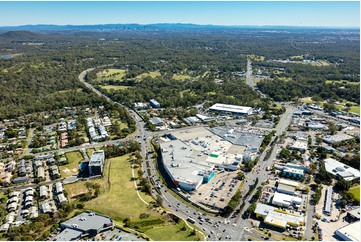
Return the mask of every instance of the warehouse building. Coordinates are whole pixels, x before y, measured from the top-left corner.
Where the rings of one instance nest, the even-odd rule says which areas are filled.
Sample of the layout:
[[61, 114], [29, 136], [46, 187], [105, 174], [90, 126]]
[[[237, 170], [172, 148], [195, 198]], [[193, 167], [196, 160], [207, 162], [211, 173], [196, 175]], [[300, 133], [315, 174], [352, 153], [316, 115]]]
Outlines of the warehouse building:
[[277, 190], [278, 192], [290, 195], [294, 195], [296, 188], [293, 186], [282, 184], [278, 184]]
[[324, 203], [323, 213], [330, 216], [332, 211], [332, 196], [333, 192], [332, 191], [332, 187], [328, 187], [326, 191]]
[[331, 158], [329, 158], [324, 160], [325, 164], [325, 167], [326, 171], [336, 176], [341, 177], [345, 180], [350, 181], [354, 180], [355, 179], [360, 178], [360, 171], [347, 165], [336, 160]]
[[101, 232], [113, 229], [115, 225], [110, 217], [88, 211], [80, 214], [60, 224], [60, 228], [65, 229], [59, 234], [55, 237], [54, 241], [65, 241], [78, 240], [86, 236], [94, 236]]
[[284, 213], [284, 211], [281, 212], [275, 207], [260, 203], [258, 203], [255, 210], [256, 217], [260, 217], [263, 218], [265, 223], [276, 227], [286, 229], [287, 226], [294, 226], [296, 227], [303, 226], [305, 222], [304, 217]]
[[241, 106], [217, 103], [215, 104], [208, 109], [210, 110], [218, 113], [222, 113], [235, 115], [239, 116], [246, 115], [250, 115], [252, 112], [252, 108], [250, 107]]
[[89, 168], [89, 177], [96, 176], [101, 176], [103, 173], [103, 169], [105, 157], [104, 151], [103, 150], [99, 150], [93, 152], [90, 160], [88, 168]]
[[277, 192], [275, 192], [275, 193], [272, 200], [272, 204], [278, 206], [287, 208], [291, 206], [300, 207], [301, 201], [302, 203], [302, 198], [281, 193]]
[[352, 223], [345, 226], [337, 230], [336, 230], [335, 234], [343, 240], [346, 241], [360, 241], [361, 238], [360, 233], [360, 225], [361, 227], [360, 221], [359, 221]]
[[285, 179], [281, 179], [277, 182], [280, 184], [283, 184], [295, 187], [297, 190], [299, 187], [299, 183], [295, 181]]
[[353, 139], [353, 137], [349, 135], [342, 133], [338, 133], [340, 134], [330, 135], [326, 135], [323, 137], [323, 141], [328, 144], [333, 144], [338, 143], [349, 140]]
[[161, 143], [161, 153], [163, 165], [165, 170], [172, 180], [175, 186], [179, 187], [186, 191], [190, 191], [195, 190], [203, 183], [207, 183], [213, 178], [214, 174], [214, 165], [208, 162], [203, 161], [192, 158], [192, 149], [180, 140], [172, 140], [167, 142]]

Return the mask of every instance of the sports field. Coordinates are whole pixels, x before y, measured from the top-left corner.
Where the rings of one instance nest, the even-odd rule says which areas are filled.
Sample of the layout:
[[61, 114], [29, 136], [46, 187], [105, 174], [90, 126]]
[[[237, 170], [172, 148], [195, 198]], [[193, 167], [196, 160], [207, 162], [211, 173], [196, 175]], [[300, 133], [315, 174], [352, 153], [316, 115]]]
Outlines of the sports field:
[[360, 186], [356, 186], [354, 187], [353, 187], [349, 189], [349, 193], [353, 194], [355, 198], [359, 201], [360, 201]]

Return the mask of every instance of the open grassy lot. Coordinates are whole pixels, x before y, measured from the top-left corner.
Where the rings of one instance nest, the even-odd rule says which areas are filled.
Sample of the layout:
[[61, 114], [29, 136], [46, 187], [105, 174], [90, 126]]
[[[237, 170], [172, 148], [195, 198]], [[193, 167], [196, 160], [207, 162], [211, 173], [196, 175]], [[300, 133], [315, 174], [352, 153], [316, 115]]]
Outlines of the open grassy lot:
[[90, 158], [92, 154], [95, 150], [94, 148], [88, 148], [90, 149], [86, 149], [86, 152], [89, 157]]
[[[86, 203], [86, 208], [104, 214], [108, 215], [117, 220], [123, 219], [127, 217], [131, 219], [138, 219], [141, 213], [149, 213], [153, 217], [159, 216], [155, 211], [149, 210], [146, 204], [141, 201], [136, 192], [134, 182], [131, 181], [132, 175], [131, 163], [127, 160], [130, 156], [129, 154], [120, 157], [112, 158], [106, 161], [107, 165], [104, 170], [104, 176], [103, 180], [107, 181], [101, 189], [101, 194], [96, 198]], [[152, 201], [153, 199], [149, 196], [141, 193], [142, 198], [147, 201]], [[137, 169], [133, 172], [137, 175]]]
[[66, 177], [74, 175], [77, 175], [79, 170], [79, 162], [83, 160], [84, 158], [80, 152], [78, 151], [75, 151], [71, 152], [65, 153], [65, 157], [66, 157], [69, 163], [69, 164], [62, 166], [59, 167], [60, 171], [62, 177]]
[[126, 74], [126, 70], [118, 69], [106, 69], [102, 72], [97, 73], [97, 79], [101, 81], [102, 80], [121, 80]]
[[154, 77], [161, 76], [160, 72], [147, 72], [149, 73], [144, 73], [139, 75], [134, 78], [139, 79], [143, 79], [147, 77], [156, 78]]
[[[197, 232], [197, 234], [191, 236], [190, 234], [192, 230], [188, 227], [186, 226], [184, 221], [182, 221], [177, 224], [174, 225], [170, 224], [160, 227], [156, 227], [145, 232], [145, 234], [151, 238], [152, 240], [159, 241], [163, 240], [164, 241], [186, 241], [195, 240], [198, 236], [198, 238], [203, 239], [203, 236], [201, 235]], [[182, 232], [181, 228], [185, 225], [186, 229], [187, 230], [183, 231]]]
[[349, 189], [349, 193], [353, 194], [358, 201], [360, 201], [360, 186], [354, 186], [356, 187], [352, 187]]
[[345, 80], [326, 80], [326, 84], [337, 83], [343, 83], [351, 85], [360, 85], [360, 82], [352, 82]]
[[99, 86], [103, 89], [108, 90], [114, 89], [115, 90], [124, 90], [129, 88], [129, 86], [125, 86], [111, 85], [106, 85], [104, 86]]
[[360, 114], [360, 106], [351, 106], [349, 112], [356, 113], [356, 114]]
[[190, 79], [192, 78], [188, 75], [186, 75], [174, 74], [172, 78], [172, 79], [177, 80], [185, 80]]

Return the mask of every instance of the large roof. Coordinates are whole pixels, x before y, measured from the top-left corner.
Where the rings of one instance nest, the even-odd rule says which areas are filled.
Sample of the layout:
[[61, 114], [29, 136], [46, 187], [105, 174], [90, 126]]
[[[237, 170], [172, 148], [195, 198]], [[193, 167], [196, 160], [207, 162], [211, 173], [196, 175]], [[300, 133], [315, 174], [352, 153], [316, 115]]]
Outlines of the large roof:
[[285, 191], [291, 192], [294, 193], [296, 188], [294, 186], [283, 184], [279, 183], [281, 184], [278, 184], [277, 190], [281, 192], [282, 190]]
[[77, 238], [83, 233], [82, 231], [78, 231], [73, 229], [66, 228], [59, 234], [53, 239], [56, 241], [69, 241], [73, 240]]
[[325, 164], [325, 167], [326, 171], [334, 175], [339, 176], [346, 180], [350, 181], [360, 177], [360, 171], [349, 166], [334, 159], [330, 158], [324, 160]]
[[217, 103], [210, 107], [210, 110], [226, 112], [238, 113], [243, 114], [248, 114], [251, 110], [252, 108], [250, 107], [234, 105], [224, 104]]
[[161, 144], [163, 160], [163, 162], [167, 169], [175, 180], [180, 181], [191, 184], [198, 183], [202, 178], [201, 174], [212, 170], [214, 166], [213, 164], [203, 161], [195, 159], [191, 157], [192, 153], [191, 147], [179, 140], [173, 140]]
[[339, 233], [348, 238], [349, 241], [360, 241], [361, 238], [360, 233], [360, 221], [359, 221], [352, 223], [341, 228], [336, 231], [336, 233]]
[[76, 228], [73, 229], [84, 232], [88, 231], [93, 229], [98, 230], [104, 227], [105, 223], [106, 224], [114, 223], [113, 222], [111, 218], [100, 214], [89, 212], [85, 212], [72, 218], [62, 223], [61, 222], [62, 227], [71, 228], [75, 227], [72, 225], [76, 225]]
[[300, 186], [299, 185], [299, 183], [295, 181], [284, 179], [280, 179], [279, 182], [279, 184], [284, 184], [296, 187]]
[[[246, 150], [258, 150], [263, 140], [264, 139], [262, 135], [259, 135], [254, 133], [244, 132], [240, 132], [233, 130], [228, 130], [225, 128], [220, 127], [217, 127], [213, 128], [208, 129], [215, 134], [228, 141], [233, 144], [247, 147]], [[229, 132], [232, 131], [231, 133]]]

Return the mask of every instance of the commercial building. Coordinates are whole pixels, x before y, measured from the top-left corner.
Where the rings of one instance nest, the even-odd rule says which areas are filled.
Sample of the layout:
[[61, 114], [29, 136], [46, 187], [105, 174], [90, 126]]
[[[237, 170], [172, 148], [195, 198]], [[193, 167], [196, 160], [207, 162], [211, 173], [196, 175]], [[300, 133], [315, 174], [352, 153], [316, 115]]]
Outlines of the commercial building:
[[297, 227], [299, 226], [303, 226], [305, 222], [304, 217], [300, 216], [297, 216], [285, 213], [284, 211], [281, 212], [275, 207], [260, 203], [258, 203], [256, 207], [255, 212], [256, 216], [259, 217], [263, 218], [265, 223], [273, 226], [285, 229], [288, 226], [293, 226]]
[[99, 176], [103, 174], [103, 168], [105, 159], [105, 155], [103, 150], [99, 150], [93, 152], [90, 160], [88, 168], [89, 168], [89, 177], [95, 176]]
[[277, 191], [281, 193], [292, 195], [294, 195], [296, 188], [293, 186], [288, 185], [284, 184], [278, 184]]
[[307, 126], [309, 129], [318, 130], [326, 128], [324, 127], [326, 126], [318, 122], [309, 122], [308, 121]]
[[272, 204], [277, 206], [284, 207], [288, 207], [292, 206], [299, 207], [302, 201], [302, 198], [285, 194], [277, 192], [275, 192], [275, 193], [272, 200]]
[[156, 100], [155, 99], [151, 99], [149, 102], [151, 107], [156, 108], [160, 108], [161, 107], [159, 102]]
[[235, 115], [239, 116], [244, 115], [250, 115], [252, 112], [252, 108], [250, 107], [241, 106], [224, 104], [217, 103], [215, 104], [209, 108], [209, 110], [220, 113], [223, 113]]
[[323, 213], [330, 216], [331, 215], [332, 207], [332, 193], [333, 195], [332, 187], [328, 187], [326, 191], [324, 203]]
[[296, 168], [286, 166], [285, 168], [284, 166], [283, 172], [282, 170], [283, 175], [294, 178], [302, 178], [304, 175], [304, 170], [303, 170]]
[[351, 219], [356, 220], [360, 220], [360, 207], [358, 207], [352, 210], [347, 212], [347, 217], [348, 215]]
[[162, 119], [158, 117], [152, 117], [154, 118], [150, 118], [149, 121], [150, 123], [156, 126], [160, 126], [164, 125], [164, 123]]
[[290, 150], [291, 149], [302, 151], [306, 151], [308, 147], [308, 145], [306, 141], [301, 140], [297, 140], [290, 146]]
[[326, 135], [323, 137], [323, 141], [328, 144], [333, 144], [338, 143], [349, 140], [353, 139], [353, 137], [349, 135], [342, 133], [338, 133], [340, 134], [330, 135]]
[[347, 165], [336, 160], [331, 158], [329, 158], [324, 160], [325, 164], [325, 167], [326, 171], [336, 176], [341, 177], [345, 180], [350, 181], [355, 179], [360, 178], [360, 171]]
[[161, 143], [161, 148], [162, 162], [165, 170], [172, 180], [175, 185], [186, 191], [190, 191], [195, 190], [204, 182], [205, 183], [210, 181], [214, 175], [214, 170], [213, 172], [214, 165], [210, 163], [192, 158], [192, 149], [180, 140], [172, 140], [167, 142]]
[[359, 221], [352, 223], [345, 226], [335, 231], [335, 234], [345, 241], [359, 241], [361, 240], [360, 231], [360, 225], [361, 227], [360, 221]]
[[210, 122], [215, 120], [215, 119], [214, 117], [210, 117], [200, 114], [196, 114], [196, 117], [204, 123]]
[[88, 211], [80, 214], [60, 224], [60, 228], [65, 229], [59, 234], [55, 237], [54, 241], [65, 241], [78, 240], [83, 237], [88, 236], [94, 236], [101, 232], [112, 229], [115, 227], [113, 220], [110, 217]]

